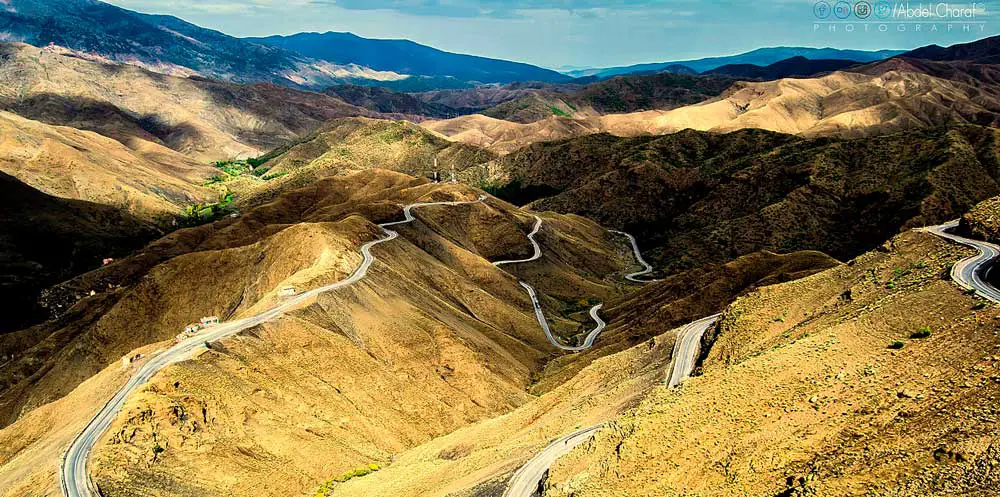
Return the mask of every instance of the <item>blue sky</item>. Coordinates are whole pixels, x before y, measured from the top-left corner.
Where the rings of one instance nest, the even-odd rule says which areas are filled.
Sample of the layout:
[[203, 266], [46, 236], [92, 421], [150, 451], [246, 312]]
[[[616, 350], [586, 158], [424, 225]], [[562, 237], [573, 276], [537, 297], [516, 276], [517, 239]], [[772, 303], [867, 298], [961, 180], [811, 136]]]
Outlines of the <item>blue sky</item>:
[[[933, 43], [945, 45], [973, 40], [998, 34], [994, 9], [1000, 8], [1000, 1], [945, 3], [952, 12], [974, 12], [975, 19], [963, 18], [946, 25], [941, 18], [909, 17], [907, 23], [891, 23], [881, 30], [871, 17], [864, 24], [852, 21], [853, 29], [833, 17], [821, 22], [815, 15], [816, 0], [353, 0], [109, 0], [113, 4], [143, 12], [175, 15], [191, 22], [238, 36], [257, 36], [312, 31], [348, 31], [371, 38], [405, 38], [450, 51], [522, 61], [549, 67], [569, 65], [599, 67], [676, 60], [737, 53], [765, 46], [802, 46], [862, 49], [908, 49]], [[909, 2], [910, 9], [921, 6], [937, 9], [942, 2]], [[826, 0], [832, 8], [838, 0]]]

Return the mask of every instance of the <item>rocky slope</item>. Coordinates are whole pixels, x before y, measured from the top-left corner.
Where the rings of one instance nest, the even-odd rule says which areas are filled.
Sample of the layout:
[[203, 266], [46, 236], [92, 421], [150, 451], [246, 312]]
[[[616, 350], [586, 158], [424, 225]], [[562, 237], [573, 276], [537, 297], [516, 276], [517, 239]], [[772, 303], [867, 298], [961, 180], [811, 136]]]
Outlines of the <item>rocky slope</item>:
[[[906, 133], [882, 138], [879, 147], [870, 147], [867, 140], [809, 140], [751, 129], [722, 135], [689, 131], [661, 137], [623, 138], [598, 135], [529, 147], [471, 171], [504, 198], [536, 208], [587, 215], [605, 225], [631, 231], [641, 240], [650, 257], [668, 271], [699, 266], [707, 262], [722, 262], [761, 249], [782, 252], [806, 249], [820, 250], [844, 261], [879, 244], [903, 228], [955, 219], [978, 202], [999, 192], [996, 130], [965, 125], [951, 130]], [[588, 164], [586, 172], [578, 164]]]
[[877, 496], [988, 495], [996, 485], [996, 438], [997, 310], [962, 292], [946, 278], [947, 268], [970, 252], [923, 233], [910, 232], [897, 237], [882, 250], [863, 255], [851, 263], [796, 282], [764, 288], [736, 301], [726, 312], [701, 376], [691, 379], [678, 390], [657, 389], [632, 410], [598, 433], [597, 438], [556, 463], [545, 486], [545, 496], [634, 495], [734, 495], [768, 496], [817, 495], [842, 496], [863, 494]]
[[1000, 197], [994, 197], [979, 204], [974, 208], [962, 217], [960, 229], [966, 234], [974, 238], [992, 242], [1000, 241]]

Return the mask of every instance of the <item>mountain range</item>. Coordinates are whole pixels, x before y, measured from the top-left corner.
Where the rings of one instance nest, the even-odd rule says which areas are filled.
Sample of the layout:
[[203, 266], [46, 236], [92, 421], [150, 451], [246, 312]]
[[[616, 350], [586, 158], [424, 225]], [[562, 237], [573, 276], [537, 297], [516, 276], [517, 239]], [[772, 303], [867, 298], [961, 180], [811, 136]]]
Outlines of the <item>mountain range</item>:
[[401, 91], [423, 91], [445, 88], [467, 88], [481, 84], [532, 81], [563, 83], [579, 77], [605, 79], [616, 75], [667, 72], [689, 74], [705, 72], [725, 65], [740, 64], [768, 65], [793, 57], [871, 62], [896, 55], [898, 51], [866, 51], [783, 47], [758, 49], [741, 55], [603, 69], [578, 70], [563, 74], [528, 64], [447, 52], [406, 40], [380, 40], [363, 38], [350, 33], [300, 33], [293, 35], [241, 39], [195, 25], [172, 16], [142, 14], [94, 0], [9, 0], [5, 9], [0, 10], [0, 30], [5, 40], [25, 42], [39, 47], [53, 45], [81, 57], [136, 64], [158, 72], [186, 76], [194, 75], [240, 83], [269, 82], [302, 88], [320, 89], [337, 84], [354, 84], [386, 87]]
[[326, 61], [335, 64], [356, 64], [377, 70], [417, 76], [453, 78], [459, 82], [498, 83], [502, 84], [521, 81], [568, 82], [571, 78], [554, 71], [527, 64], [476, 56], [450, 53], [406, 40], [382, 40], [362, 38], [351, 33], [326, 32], [322, 33], [300, 33], [288, 36], [275, 36], [259, 38], [248, 38], [249, 41], [293, 51], [314, 59]]
[[591, 76], [603, 79], [619, 75], [649, 72], [677, 72], [679, 67], [688, 69], [697, 73], [702, 73], [725, 65], [744, 64], [767, 66], [783, 60], [798, 57], [814, 60], [846, 60], [863, 63], [872, 62], [885, 59], [906, 52], [902, 50], [890, 50], [868, 51], [825, 48], [787, 47], [772, 47], [757, 49], [736, 55], [696, 59], [692, 60], [642, 64], [607, 68], [598, 68], [570, 71], [565, 74], [575, 77], [586, 77]]
[[[532, 66], [441, 52], [400, 40], [369, 40], [338, 32], [247, 40], [200, 28], [175, 18], [138, 14], [90, 0], [0, 0], [0, 272], [0, 497], [49, 496], [579, 497], [700, 495], [706, 497], [942, 497], [994, 495], [999, 485], [1000, 303], [989, 261], [1000, 227], [1000, 38], [887, 54], [766, 49], [743, 58], [654, 67], [627, 74], [570, 79]], [[938, 224], [961, 218], [952, 234]]]

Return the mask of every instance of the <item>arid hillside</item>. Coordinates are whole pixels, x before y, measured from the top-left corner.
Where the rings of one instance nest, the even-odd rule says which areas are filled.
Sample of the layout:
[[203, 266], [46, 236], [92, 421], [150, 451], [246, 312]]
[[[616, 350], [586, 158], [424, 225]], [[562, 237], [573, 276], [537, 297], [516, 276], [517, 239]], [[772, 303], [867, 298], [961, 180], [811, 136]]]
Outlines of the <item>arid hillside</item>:
[[[494, 153], [474, 146], [448, 141], [410, 122], [363, 118], [333, 119], [304, 138], [292, 142], [258, 158], [253, 180], [238, 178], [225, 184], [238, 195], [237, 205], [243, 208], [256, 205], [287, 189], [308, 184], [326, 176], [350, 173], [377, 168], [390, 170], [433, 180], [436, 171], [441, 182], [450, 180], [452, 170], [463, 171], [470, 167], [488, 162], [496, 158]], [[437, 159], [437, 170], [433, 168]]]
[[17, 330], [48, 317], [48, 312], [38, 304], [43, 289], [81, 273], [100, 267], [103, 259], [120, 257], [143, 245], [158, 235], [158, 231], [147, 223], [115, 208], [88, 202], [65, 200], [43, 194], [8, 175], [0, 172], [0, 195], [3, 199], [3, 207], [0, 211], [0, 281], [0, 298], [7, 304], [0, 323], [0, 333]]
[[31, 120], [0, 110], [0, 170], [44, 193], [63, 198], [98, 203], [114, 207], [148, 220], [154, 220], [179, 214], [183, 206], [215, 198], [218, 194], [201, 186], [214, 170], [211, 166], [194, 161], [155, 143], [143, 142], [140, 147], [130, 148], [119, 142], [96, 133], [63, 126], [54, 126]]
[[499, 154], [506, 154], [535, 143], [553, 141], [569, 138], [594, 134], [602, 131], [599, 117], [577, 119], [566, 117], [552, 117], [526, 124], [512, 122], [479, 114], [474, 114], [445, 120], [421, 122], [421, 126], [453, 141], [484, 148]]
[[295, 90], [271, 84], [238, 85], [203, 79], [166, 76], [130, 65], [89, 61], [50, 49], [41, 49], [22, 44], [3, 43], [0, 49], [0, 107], [22, 116], [47, 123], [94, 131], [117, 140], [134, 149], [144, 149], [147, 142], [165, 147], [202, 162], [259, 155], [288, 141], [308, 134], [327, 120], [339, 117], [378, 114], [346, 103], [338, 98], [322, 94]]
[[996, 124], [1000, 115], [1000, 96], [983, 89], [984, 81], [962, 77], [947, 79], [912, 70], [882, 71], [875, 75], [852, 72], [838, 72], [817, 78], [736, 83], [717, 98], [671, 110], [651, 110], [594, 117], [589, 115], [573, 120], [575, 125], [553, 118], [529, 124], [493, 120], [486, 126], [481, 116], [465, 116], [448, 120], [427, 122], [425, 126], [454, 140], [493, 148], [503, 152], [532, 143], [601, 132], [622, 136], [657, 135], [688, 129], [723, 132], [752, 128], [806, 136], [872, 136], [908, 130], [932, 128], [943, 125], [969, 123], [987, 126]]
[[[620, 77], [565, 94], [551, 95], [536, 92], [482, 113], [501, 120], [487, 120], [479, 116], [466, 116], [424, 124], [451, 139], [488, 147], [502, 154], [533, 143], [603, 132], [619, 136], [661, 135], [687, 129], [720, 132], [748, 129], [761, 129], [809, 137], [865, 137], [958, 124], [996, 125], [1000, 119], [1000, 94], [997, 90], [996, 40], [992, 38], [939, 50], [918, 50], [895, 58], [847, 69], [838, 61], [827, 61], [836, 72], [808, 77], [787, 77], [770, 81], [739, 81], [728, 76], [670, 74]], [[784, 69], [795, 72], [796, 60], [790, 60]]]
[[[96, 481], [112, 495], [229, 495], [253, 487], [275, 496], [311, 490], [322, 481], [364, 464], [387, 462], [391, 454], [476, 421], [504, 413], [531, 399], [526, 392], [532, 378], [555, 352], [536, 323], [528, 297], [511, 274], [494, 267], [488, 260], [523, 257], [531, 252], [526, 236], [534, 217], [504, 202], [488, 199], [478, 205], [416, 209], [417, 223], [399, 228], [402, 238], [374, 249], [378, 259], [365, 280], [349, 288], [321, 296], [288, 315], [219, 344], [194, 361], [174, 366], [133, 399], [95, 455]], [[400, 219], [400, 205], [417, 201], [475, 199], [479, 193], [465, 186], [432, 183], [382, 169], [324, 179], [290, 192], [237, 218], [177, 231], [130, 257], [74, 279], [53, 291], [84, 296], [56, 321], [0, 337], [0, 352], [14, 359], [0, 369], [5, 427], [0, 438], [22, 440], [0, 455], [0, 462], [34, 454], [45, 444], [66, 444], [51, 423], [78, 423], [71, 413], [58, 414], [52, 406], [83, 401], [76, 393], [93, 387], [86, 380], [103, 370], [135, 367], [153, 348], [161, 348], [189, 323], [212, 314], [230, 320], [258, 312], [279, 303], [278, 289], [289, 284], [304, 290], [342, 279], [360, 262], [359, 245], [382, 235], [372, 223]], [[571, 310], [579, 299], [606, 300], [620, 294], [620, 275], [632, 262], [616, 238], [592, 222], [576, 216], [542, 214], [547, 221], [539, 236], [546, 256], [518, 276], [537, 283], [556, 332], [570, 342], [591, 323]], [[54, 458], [39, 451], [39, 472], [54, 472]], [[50, 489], [45, 479], [40, 487], [18, 477], [17, 484]], [[90, 408], [76, 412], [84, 419]]]
[[950, 130], [914, 132], [882, 137], [879, 147], [871, 147], [866, 139], [808, 139], [756, 130], [719, 134], [688, 131], [660, 137], [621, 138], [598, 135], [531, 146], [467, 173], [503, 198], [541, 210], [576, 213], [635, 234], [652, 259], [668, 272], [731, 260], [737, 256], [761, 250], [781, 252], [810, 249], [824, 252], [844, 261], [878, 245], [904, 228], [955, 219], [980, 201], [1000, 193], [996, 130], [964, 125]]
[[924, 233], [908, 232], [846, 265], [791, 283], [763, 288], [730, 305], [712, 338], [714, 344], [704, 363], [702, 376], [692, 378], [676, 391], [659, 387], [633, 409], [599, 431], [594, 441], [579, 447], [555, 464], [545, 485], [544, 496], [667, 495], [746, 496], [853, 495], [894, 496], [992, 495], [996, 486], [996, 414], [998, 365], [997, 308], [964, 293], [946, 278], [950, 265], [971, 252]]

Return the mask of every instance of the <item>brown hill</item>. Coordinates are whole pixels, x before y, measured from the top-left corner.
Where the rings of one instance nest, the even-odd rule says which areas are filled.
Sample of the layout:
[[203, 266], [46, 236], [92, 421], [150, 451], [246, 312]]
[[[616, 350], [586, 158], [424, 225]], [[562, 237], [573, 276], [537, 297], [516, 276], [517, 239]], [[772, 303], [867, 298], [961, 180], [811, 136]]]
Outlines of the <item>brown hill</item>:
[[425, 128], [457, 142], [482, 147], [500, 154], [508, 153], [528, 145], [541, 141], [550, 141], [596, 133], [601, 130], [598, 118], [582, 119], [575, 119], [563, 117], [553, 117], [528, 124], [516, 123], [477, 114], [445, 120], [427, 121], [420, 124]]
[[3, 206], [0, 210], [0, 281], [0, 297], [6, 304], [6, 310], [0, 320], [0, 333], [16, 330], [44, 319], [49, 315], [37, 302], [43, 289], [84, 272], [100, 267], [103, 259], [123, 256], [146, 243], [158, 233], [153, 227], [128, 214], [111, 207], [86, 202], [61, 199], [46, 195], [5, 174], [0, 172], [0, 196]]
[[241, 156], [254, 156], [309, 133], [327, 120], [338, 117], [377, 114], [326, 95], [295, 90], [270, 84], [238, 85], [202, 79], [166, 76], [129, 65], [94, 62], [27, 45], [4, 43], [0, 48], [0, 107], [28, 118], [56, 125], [66, 125], [101, 133], [136, 149], [146, 148], [145, 142], [152, 142], [204, 162]]
[[[606, 132], [619, 136], [659, 135], [687, 129], [722, 132], [753, 128], [806, 136], [872, 136], [908, 130], [967, 123], [994, 127], [1000, 120], [1000, 93], [996, 90], [1000, 72], [995, 65], [964, 61], [937, 62], [903, 58], [892, 59], [819, 77], [801, 79], [787, 78], [763, 82], [737, 82], [723, 92], [717, 85], [725, 82], [721, 80], [672, 101], [668, 91], [689, 91], [684, 88], [653, 84], [653, 88], [668, 92], [665, 101], [650, 99], [648, 90], [633, 92], [593, 85], [574, 95], [560, 97], [569, 106], [582, 108], [573, 125], [551, 118], [528, 125], [466, 117], [428, 123], [428, 127], [454, 140], [492, 147], [499, 152], [507, 152], [520, 146], [572, 136]], [[600, 104], [604, 91], [612, 101], [619, 98], [619, 104]], [[619, 85], [634, 84], [636, 79], [623, 79]], [[629, 95], [641, 96], [636, 102], [628, 102]], [[717, 88], [722, 95], [711, 98]], [[668, 75], [677, 78], [692, 77], [684, 75]], [[539, 118], [545, 113], [529, 113]], [[506, 107], [517, 108], [513, 102]]]
[[[910, 497], [993, 494], [998, 475], [985, 469], [995, 464], [997, 362], [990, 356], [1000, 345], [994, 330], [997, 311], [942, 278], [949, 266], [971, 252], [923, 233], [907, 233], [892, 240], [884, 250], [867, 254], [848, 264], [796, 282], [764, 288], [737, 301], [726, 311], [702, 376], [687, 381], [678, 391], [658, 388], [635, 408], [601, 430], [593, 442], [580, 447], [554, 464], [543, 493], [547, 496], [678, 495], [730, 496], [735, 492], [747, 495], [776, 496], [814, 495], [835, 496], [869, 495]], [[897, 351], [887, 346], [898, 340], [903, 346]]]
[[[434, 178], [434, 159], [438, 161], [438, 177], [442, 180], [449, 180], [452, 169], [459, 171], [497, 158], [494, 153], [474, 146], [448, 141], [410, 122], [381, 120], [364, 118], [345, 118], [328, 121], [319, 129], [304, 138], [288, 144], [258, 158], [254, 181], [237, 181], [227, 184], [239, 197], [238, 205], [242, 208], [256, 205], [287, 189], [305, 185], [315, 180], [329, 175], [350, 173], [377, 168], [390, 170], [425, 178]], [[263, 182], [259, 178], [270, 179]]]
[[0, 170], [49, 195], [109, 205], [149, 220], [177, 215], [183, 206], [217, 197], [216, 193], [200, 186], [213, 170], [210, 166], [193, 161], [171, 150], [151, 142], [142, 142], [130, 148], [117, 141], [92, 132], [61, 126], [52, 126], [0, 111]]
[[804, 139], [757, 130], [718, 134], [689, 131], [661, 137], [621, 138], [597, 135], [527, 147], [479, 169], [491, 191], [519, 203], [531, 202], [532, 208], [579, 214], [635, 234], [655, 261], [670, 272], [711, 262], [726, 262], [738, 256], [760, 250], [783, 252], [807, 249], [823, 251], [843, 261], [873, 247], [904, 228], [953, 219], [982, 200], [1000, 193], [996, 130], [965, 125], [951, 130], [915, 132], [883, 137], [875, 148], [866, 139]]
[[[672, 336], [658, 337], [654, 355], [648, 345], [631, 346], [663, 333], [647, 326], [637, 333], [615, 315], [632, 316], [636, 303], [623, 299], [608, 316], [614, 327], [601, 343], [615, 344], [588, 356], [557, 355], [539, 329], [518, 278], [532, 282], [543, 293], [543, 308], [565, 341], [591, 325], [578, 311], [581, 298], [618, 302], [622, 274], [632, 263], [631, 252], [615, 237], [585, 218], [547, 213], [539, 238], [544, 254], [540, 261], [511, 269], [517, 278], [494, 267], [487, 260], [523, 256], [529, 249], [524, 235], [533, 223], [532, 215], [496, 199], [478, 205], [416, 209], [417, 224], [400, 227], [401, 239], [375, 248], [377, 260], [364, 282], [323, 295], [287, 315], [217, 344], [198, 358], [169, 367], [132, 398], [92, 457], [94, 479], [103, 491], [115, 495], [226, 495], [254, 490], [269, 496], [312, 492], [323, 481], [365, 464], [384, 464], [409, 449], [478, 421], [497, 419], [505, 428], [481, 440], [488, 455], [493, 443], [515, 443], [518, 451], [503, 459], [508, 466], [543, 442], [545, 434], [565, 429], [583, 409], [596, 419], [609, 419], [655, 385], [669, 363]], [[378, 235], [371, 222], [399, 218], [399, 205], [420, 200], [469, 199], [480, 193], [463, 185], [433, 184], [397, 173], [375, 170], [323, 179], [232, 219], [172, 233], [135, 255], [62, 285], [76, 290], [113, 281], [114, 290], [78, 301], [61, 320], [0, 339], [0, 352], [15, 355], [12, 363], [0, 368], [4, 381], [2, 399], [12, 424], [0, 431], [0, 485], [15, 492], [45, 493], [56, 481], [43, 475], [54, 470], [60, 449], [128, 371], [165, 344], [184, 324], [208, 313], [235, 319], [270, 307], [278, 300], [277, 289], [290, 283], [303, 290], [339, 279], [358, 262], [357, 245]], [[759, 284], [828, 265], [830, 259], [813, 254], [762, 255], [687, 278], [723, 300]], [[675, 280], [656, 293], [658, 305], [677, 320], [703, 309], [688, 304], [688, 283]], [[477, 456], [474, 472], [491, 471], [490, 459]], [[461, 462], [468, 447], [443, 460]], [[623, 355], [599, 357], [623, 349]]]
[[[532, 398], [524, 390], [554, 350], [539, 328], [526, 295], [513, 276], [492, 266], [486, 258], [514, 258], [530, 250], [525, 239], [534, 217], [504, 202], [491, 199], [468, 207], [417, 209], [418, 223], [400, 228], [401, 239], [374, 249], [378, 258], [365, 280], [345, 290], [327, 294], [280, 319], [247, 332], [189, 364], [176, 366], [135, 398], [94, 458], [100, 487], [113, 492], [175, 492], [176, 496], [238, 493], [255, 481], [275, 494], [301, 493], [327, 478], [366, 463], [387, 460], [390, 454], [480, 419], [501, 414]], [[84, 381], [111, 365], [111, 372], [99, 378], [115, 377], [122, 357], [163, 347], [188, 323], [208, 314], [234, 320], [274, 306], [279, 287], [311, 288], [344, 278], [359, 262], [358, 245], [381, 235], [372, 223], [400, 218], [400, 205], [422, 200], [473, 199], [480, 193], [460, 184], [437, 184], [380, 169], [320, 180], [249, 211], [239, 218], [174, 232], [136, 254], [61, 285], [69, 293], [85, 295], [57, 320], [0, 338], [0, 352], [14, 359], [0, 368], [3, 415], [8, 426], [0, 435], [20, 440], [0, 450], [0, 465], [38, 443], [66, 443], [48, 438], [58, 417], [46, 406], [54, 401], [81, 402], [70, 392], [92, 388]], [[547, 255], [521, 276], [537, 279], [556, 330], [570, 340], [585, 326], [567, 311], [580, 298], [608, 299], [620, 292], [611, 279], [631, 264], [628, 254], [604, 229], [583, 218], [544, 213], [547, 223], [539, 237]], [[151, 443], [171, 447], [154, 466], [132, 463], [151, 455]], [[247, 477], [235, 487], [218, 470]], [[193, 463], [200, 474], [197, 486], [187, 486]], [[193, 415], [175, 425], [176, 406]], [[295, 419], [279, 430], [268, 419]], [[149, 408], [154, 412], [155, 425], [146, 423]], [[135, 428], [135, 436], [118, 436]]]

